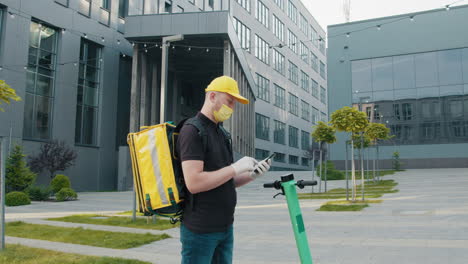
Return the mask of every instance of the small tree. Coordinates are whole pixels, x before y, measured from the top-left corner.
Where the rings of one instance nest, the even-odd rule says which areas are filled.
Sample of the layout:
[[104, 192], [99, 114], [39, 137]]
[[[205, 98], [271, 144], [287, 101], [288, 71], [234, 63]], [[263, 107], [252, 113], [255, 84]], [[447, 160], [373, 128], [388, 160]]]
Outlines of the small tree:
[[[0, 80], [0, 105], [4, 103], [5, 103], [9, 104], [11, 100], [18, 101], [22, 100], [21, 99], [18, 95], [17, 97], [15, 90], [10, 87], [4, 80]], [[4, 112], [4, 108], [0, 107], [0, 111]]]
[[53, 140], [42, 145], [41, 145], [39, 153], [29, 159], [29, 164], [32, 170], [37, 173], [47, 170], [51, 179], [53, 179], [56, 171], [63, 171], [73, 165], [77, 157], [77, 153], [72, 149], [68, 147], [64, 141]]
[[22, 146], [16, 145], [8, 158], [6, 162], [6, 173], [5, 184], [6, 192], [8, 193], [13, 191], [17, 191], [21, 192], [33, 184], [36, 178], [36, 174], [34, 173], [28, 168], [24, 159], [25, 155], [23, 153]]
[[353, 185], [352, 194], [352, 200], [355, 201], [356, 195], [356, 182], [355, 175], [354, 152], [354, 141], [352, 135], [364, 131], [368, 124], [368, 120], [366, 114], [355, 109], [347, 106], [339, 109], [332, 113], [330, 122], [335, 129], [339, 131], [347, 132], [351, 132], [351, 172]]
[[[323, 143], [328, 143], [330, 144], [336, 142], [335, 129], [332, 127], [326, 124], [325, 122], [319, 121], [314, 130], [312, 133], [312, 138], [313, 136], [314, 141], [319, 143], [320, 155], [320, 180], [321, 178], [322, 180], [322, 161]], [[327, 191], [326, 184], [326, 174], [325, 177], [325, 192]], [[320, 181], [319, 190], [320, 193], [321, 189], [321, 179]]]
[[393, 168], [396, 172], [397, 171], [401, 170], [401, 165], [400, 156], [399, 152], [394, 152], [392, 158], [392, 162]]
[[[365, 133], [369, 138], [372, 142], [372, 144], [376, 146], [377, 158], [378, 160], [378, 140], [384, 140], [389, 139], [391, 138], [389, 134], [390, 133], [390, 129], [385, 126], [384, 124], [376, 123], [370, 123], [367, 128], [366, 127]], [[374, 160], [373, 168], [374, 172], [374, 182], [376, 178], [375, 171], [375, 158]], [[379, 181], [380, 177], [380, 173], [378, 172], [377, 172], [377, 178]]]

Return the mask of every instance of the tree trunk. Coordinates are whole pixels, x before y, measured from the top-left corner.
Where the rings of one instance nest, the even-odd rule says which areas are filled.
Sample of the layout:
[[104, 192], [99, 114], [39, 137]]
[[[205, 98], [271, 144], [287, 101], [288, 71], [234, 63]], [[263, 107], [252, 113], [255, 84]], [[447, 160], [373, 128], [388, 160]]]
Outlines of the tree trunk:
[[348, 151], [348, 142], [346, 142], [345, 145], [346, 153], [345, 164], [345, 168], [346, 186], [346, 200], [349, 201], [349, 182], [348, 165], [348, 160], [349, 156]]
[[351, 169], [352, 187], [352, 201], [355, 201], [356, 197], [356, 184], [355, 171], [354, 154], [354, 142], [352, 138], [351, 141]]

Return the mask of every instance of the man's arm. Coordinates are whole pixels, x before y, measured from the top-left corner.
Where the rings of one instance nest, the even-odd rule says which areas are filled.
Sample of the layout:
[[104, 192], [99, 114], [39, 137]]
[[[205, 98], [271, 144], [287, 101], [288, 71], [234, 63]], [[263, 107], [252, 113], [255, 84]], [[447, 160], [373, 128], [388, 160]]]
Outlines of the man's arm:
[[231, 166], [227, 166], [223, 168], [216, 171], [207, 172], [203, 170], [204, 162], [199, 160], [188, 160], [182, 162], [182, 168], [186, 185], [188, 190], [193, 194], [210, 190], [218, 187], [228, 181], [236, 175], [235, 169]]

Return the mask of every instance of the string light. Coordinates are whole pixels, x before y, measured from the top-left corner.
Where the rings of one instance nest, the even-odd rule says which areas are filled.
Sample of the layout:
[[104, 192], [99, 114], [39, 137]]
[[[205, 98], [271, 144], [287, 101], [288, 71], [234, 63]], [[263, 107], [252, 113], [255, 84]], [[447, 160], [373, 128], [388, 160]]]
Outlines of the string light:
[[120, 46], [120, 42], [121, 43], [119, 39], [117, 41], [118, 46], [119, 44]]
[[87, 38], [87, 34], [85, 32], [84, 34], [83, 32], [84, 38]]
[[206, 52], [209, 52], [210, 51], [209, 48], [206, 48]]
[[346, 33], [346, 37], [349, 38], [350, 37], [350, 33], [348, 33], [350, 32]]
[[445, 7], [447, 12], [448, 11], [450, 10], [450, 5], [446, 5]]
[[15, 18], [15, 14], [11, 12], [7, 12], [10, 14], [10, 18], [14, 19]]
[[136, 44], [132, 42], [131, 46], [132, 45], [133, 48], [135, 45]]
[[410, 16], [410, 21], [413, 22], [414, 20], [414, 16]]
[[377, 25], [377, 30], [381, 30], [381, 25]]
[[67, 33], [66, 32], [66, 29], [62, 29], [61, 32], [63, 34]]
[[191, 51], [191, 47], [187, 47], [189, 48], [186, 50]]
[[105, 42], [105, 38], [103, 37], [101, 37], [102, 42]]

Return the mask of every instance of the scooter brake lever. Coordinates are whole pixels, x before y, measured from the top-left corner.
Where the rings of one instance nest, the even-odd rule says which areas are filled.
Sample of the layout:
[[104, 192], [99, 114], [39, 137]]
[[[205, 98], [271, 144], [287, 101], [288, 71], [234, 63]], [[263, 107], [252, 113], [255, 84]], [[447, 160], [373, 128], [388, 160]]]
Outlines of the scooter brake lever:
[[284, 195], [284, 193], [280, 192], [281, 193], [277, 193], [277, 194], [272, 197], [275, 198], [279, 195]]

